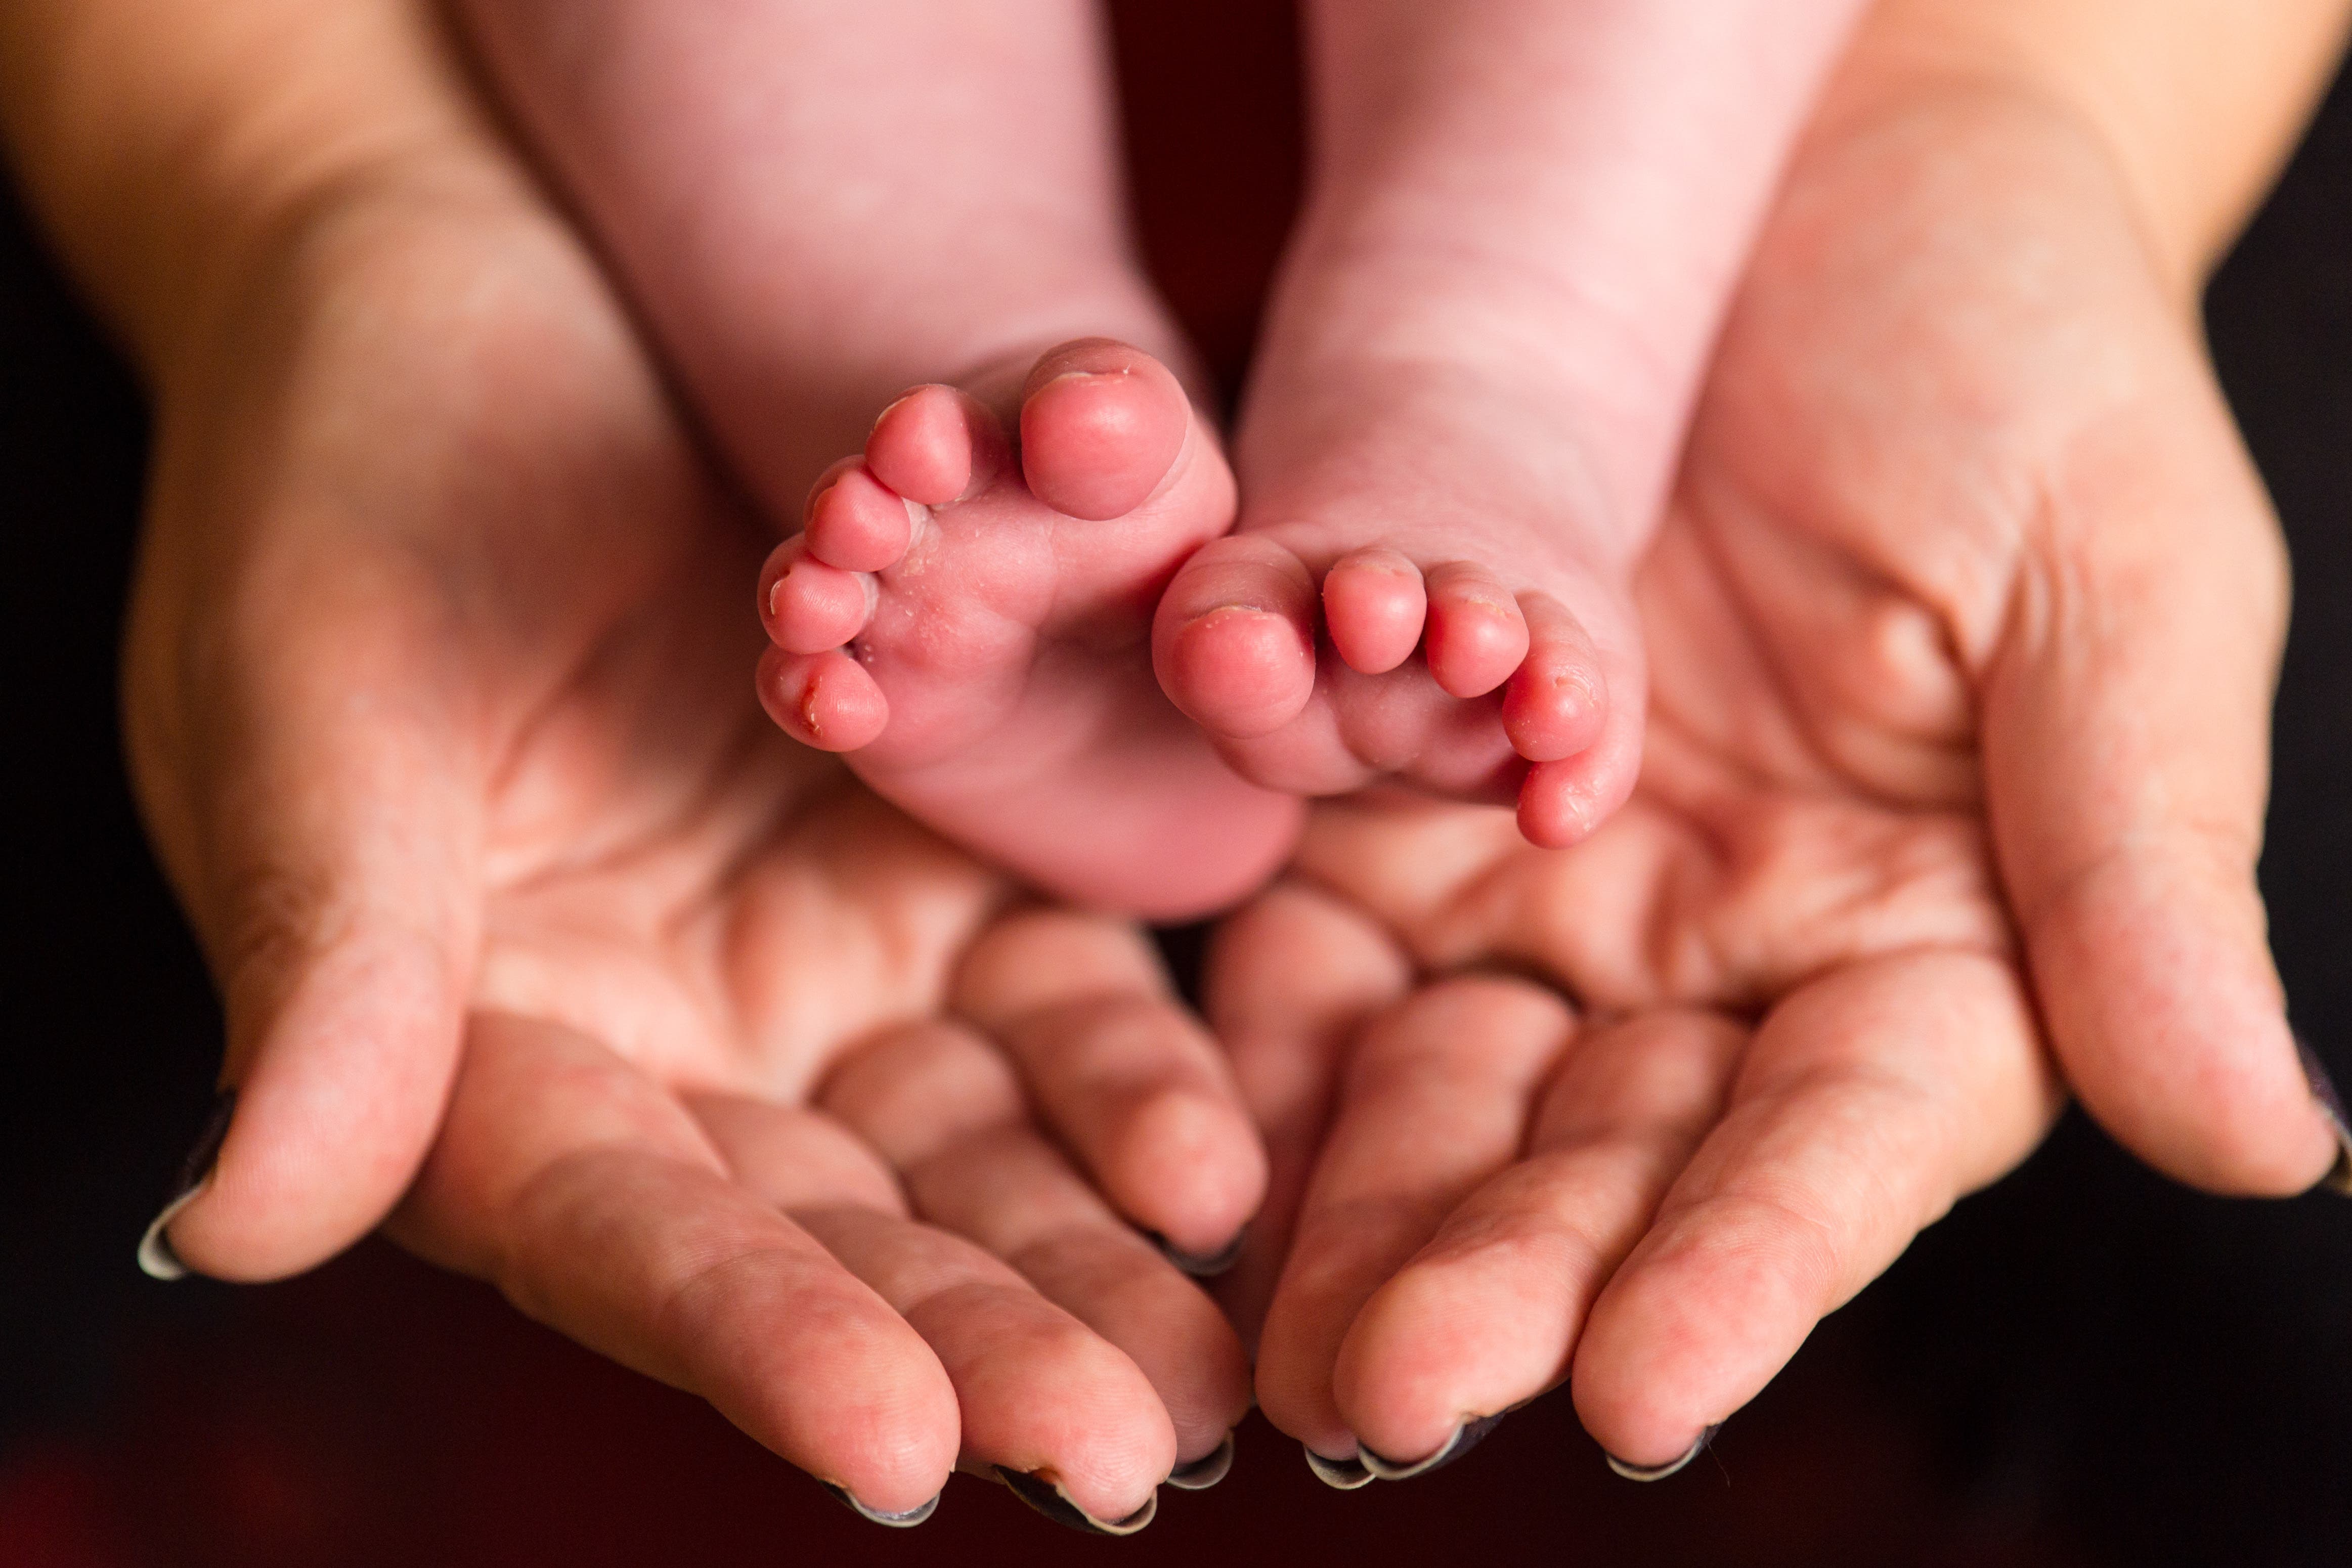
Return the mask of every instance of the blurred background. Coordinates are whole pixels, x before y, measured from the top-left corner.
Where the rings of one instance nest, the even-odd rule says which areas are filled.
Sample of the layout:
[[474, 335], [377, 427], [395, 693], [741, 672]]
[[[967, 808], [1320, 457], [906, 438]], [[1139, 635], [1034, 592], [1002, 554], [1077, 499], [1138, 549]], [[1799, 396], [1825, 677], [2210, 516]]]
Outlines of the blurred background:
[[[696, 1401], [622, 1371], [519, 1318], [492, 1293], [373, 1243], [307, 1278], [263, 1289], [144, 1279], [131, 1247], [208, 1108], [219, 1022], [199, 960], [147, 854], [122, 780], [114, 719], [115, 644], [142, 486], [146, 432], [138, 390], [51, 267], [14, 199], [0, 200], [0, 681], [16, 805], [0, 833], [5, 938], [0, 966], [0, 1563], [8, 1568], [546, 1563], [1221, 1562], [1537, 1558], [1552, 1564], [2352, 1564], [2352, 1204], [2321, 1195], [2275, 1205], [2204, 1199], [2145, 1173], [2075, 1115], [2021, 1172], [1962, 1205], [1812, 1341], [1701, 1462], [1654, 1488], [1614, 1480], [1559, 1394], [1512, 1417], [1466, 1462], [1414, 1483], [1337, 1494], [1311, 1479], [1291, 1442], [1253, 1417], [1231, 1479], [1207, 1494], [1169, 1492], [1150, 1531], [1117, 1544], [1063, 1533], [995, 1487], [959, 1479], [931, 1524], [904, 1534], [866, 1526]], [[2352, 86], [2339, 83], [2297, 159], [2211, 289], [2207, 319], [2225, 385], [2285, 520], [2296, 567], [2295, 623], [2277, 711], [2276, 784], [2263, 879], [2298, 1026], [2352, 1085], [2352, 931], [2340, 889], [2352, 873]], [[1282, 7], [1136, 4], [1115, 5], [1142, 228], [1156, 268], [1230, 387], [1243, 373], [1265, 279], [1297, 192], [1296, 53]]]

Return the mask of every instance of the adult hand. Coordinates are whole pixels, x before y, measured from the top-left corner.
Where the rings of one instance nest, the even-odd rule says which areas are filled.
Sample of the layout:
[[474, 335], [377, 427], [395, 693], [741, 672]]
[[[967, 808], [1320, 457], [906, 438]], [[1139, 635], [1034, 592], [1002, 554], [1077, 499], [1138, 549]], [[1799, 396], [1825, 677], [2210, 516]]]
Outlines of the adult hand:
[[[1549, 855], [1517, 844], [1507, 817], [1422, 804], [1325, 808], [1286, 888], [1228, 925], [1212, 973], [1212, 1016], [1274, 1145], [1275, 1194], [1237, 1287], [1245, 1321], [1263, 1313], [1259, 1400], [1341, 1482], [1411, 1472], [1564, 1378], [1591, 1432], [1633, 1474], [1671, 1466], [1764, 1384], [1810, 1331], [1961, 1194], [2011, 1169], [2047, 1130], [2065, 1081], [2115, 1135], [2165, 1171], [2221, 1192], [2289, 1194], [2322, 1178], [2339, 1149], [2287, 1031], [2252, 877], [2265, 790], [2268, 701], [2284, 604], [2278, 534], [2196, 342], [2190, 304], [2154, 263], [2109, 159], [2063, 114], [1974, 84], [1906, 95], [1821, 132], [1801, 159], [1727, 327], [1672, 512], [1640, 586], [1655, 692], [1649, 751], [1634, 801], [1585, 847]], [[1399, 1005], [1412, 968], [1533, 973], [1565, 994], [1499, 975], [1437, 981]], [[1288, 977], [1309, 969], [1332, 978], [1303, 995]]]
[[[182, 23], [225, 29], [162, 58], [243, 60], [266, 110], [321, 117], [292, 142], [324, 163], [238, 186], [269, 197], [188, 299], [140, 319], [160, 405], [153, 489], [126, 652], [131, 759], [157, 844], [226, 991], [235, 1113], [216, 1156], [145, 1250], [152, 1266], [251, 1280], [309, 1267], [375, 1226], [406, 1191], [394, 1234], [427, 1257], [494, 1280], [523, 1309], [610, 1355], [704, 1394], [760, 1440], [883, 1515], [922, 1511], [954, 1463], [1013, 1471], [1024, 1496], [1067, 1520], [1139, 1527], [1160, 1479], [1213, 1455], [1248, 1400], [1246, 1364], [1215, 1309], [1129, 1222], [1197, 1253], [1224, 1247], [1255, 1205], [1261, 1163], [1219, 1057], [1170, 999], [1142, 939], [1115, 923], [1006, 910], [1011, 889], [774, 730], [753, 698], [755, 570], [768, 543], [706, 474], [594, 267], [478, 114], [424, 6], [247, 4]], [[1037, 1131], [1033, 1099], [1104, 1194]]]

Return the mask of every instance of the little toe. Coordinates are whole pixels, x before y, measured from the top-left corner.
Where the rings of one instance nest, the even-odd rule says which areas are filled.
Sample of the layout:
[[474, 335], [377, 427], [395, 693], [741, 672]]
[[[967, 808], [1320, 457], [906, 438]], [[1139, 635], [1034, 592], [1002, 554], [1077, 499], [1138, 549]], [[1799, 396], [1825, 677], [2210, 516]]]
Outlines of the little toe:
[[1151, 497], [1176, 468], [1192, 420], [1190, 401], [1173, 374], [1151, 355], [1110, 339], [1083, 339], [1058, 347], [1040, 358], [1024, 383], [1020, 418], [1022, 465], [1031, 493], [1059, 512], [1084, 520], [1105, 521], [1128, 514]]
[[1425, 637], [1425, 659], [1437, 686], [1454, 697], [1466, 699], [1481, 696], [1499, 687], [1524, 660], [1529, 648], [1529, 629], [1515, 599], [1488, 570], [1470, 563], [1451, 563], [1430, 570], [1425, 577], [1429, 603]]
[[994, 417], [964, 393], [941, 384], [916, 387], [886, 408], [877, 420], [865, 449], [866, 466], [875, 479], [902, 499], [927, 507], [949, 505], [985, 481], [1003, 443]]
[[866, 465], [854, 462], [837, 468], [813, 496], [803, 531], [810, 553], [818, 562], [848, 572], [878, 572], [897, 563], [906, 553], [924, 509], [883, 484]]
[[1601, 732], [1608, 709], [1607, 689], [1595, 646], [1578, 618], [1548, 594], [1522, 595], [1518, 602], [1528, 630], [1528, 654], [1507, 682], [1503, 706], [1503, 724], [1517, 754], [1532, 762], [1555, 762], [1588, 749]]
[[1403, 664], [1420, 644], [1429, 602], [1421, 570], [1397, 550], [1373, 546], [1341, 557], [1326, 574], [1322, 593], [1325, 623], [1335, 650], [1350, 668], [1369, 676], [1384, 673]]
[[812, 655], [771, 648], [761, 658], [756, 676], [759, 699], [772, 720], [793, 738], [815, 749], [835, 752], [856, 751], [879, 737], [889, 718], [887, 700], [868, 672], [845, 652], [835, 649]]
[[1532, 763], [1520, 785], [1517, 819], [1523, 837], [1538, 847], [1565, 848], [1583, 840], [1626, 802], [1639, 773], [1640, 723], [1604, 723], [1597, 739], [1582, 751], [1561, 760]]
[[1162, 688], [1178, 709], [1213, 733], [1243, 740], [1270, 733], [1298, 715], [1312, 693], [1315, 680], [1314, 590], [1311, 576], [1294, 553], [1259, 536], [1229, 536], [1204, 546], [1181, 569], [1160, 601], [1153, 626], [1153, 662]]
[[762, 577], [761, 616], [770, 639], [780, 648], [794, 654], [815, 654], [843, 646], [862, 631], [876, 605], [876, 587], [871, 575], [841, 570], [814, 558], [802, 540], [795, 539], [778, 548]]

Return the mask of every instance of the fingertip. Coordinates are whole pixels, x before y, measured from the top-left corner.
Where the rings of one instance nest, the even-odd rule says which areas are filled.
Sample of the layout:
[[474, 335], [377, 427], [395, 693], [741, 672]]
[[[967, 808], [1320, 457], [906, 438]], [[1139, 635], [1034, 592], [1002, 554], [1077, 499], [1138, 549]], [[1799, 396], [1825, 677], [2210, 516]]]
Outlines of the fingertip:
[[2053, 1042], [2072, 1089], [2094, 1119], [2134, 1152], [2175, 1178], [2207, 1191], [2246, 1196], [2291, 1196], [2326, 1178], [2337, 1161], [2340, 1146], [2284, 1015], [2252, 881], [2200, 868], [2189, 857], [2144, 846], [2113, 857], [2078, 877], [2029, 922], [2027, 941]]
[[[356, 934], [310, 956], [280, 995], [247, 1003], [232, 979], [228, 1002], [233, 1038], [252, 1030], [260, 1039], [197, 1146], [204, 1169], [184, 1170], [181, 1186], [140, 1248], [142, 1268], [169, 1279], [168, 1265], [224, 1281], [261, 1282], [296, 1275], [334, 1256], [381, 1225], [411, 1184], [429, 1148], [456, 1067], [460, 1005], [448, 953], [425, 936], [398, 934], [363, 923]], [[257, 1026], [245, 1022], [259, 1007], [272, 1015]]]
[[1116, 1146], [1118, 1163], [1116, 1184], [1120, 1207], [1135, 1224], [1160, 1236], [1170, 1247], [1192, 1258], [1206, 1258], [1227, 1253], [1264, 1200], [1267, 1171], [1262, 1144], [1237, 1100], [1213, 1096], [1190, 1088], [1172, 1088], [1156, 1094], [1137, 1110], [1125, 1136]]

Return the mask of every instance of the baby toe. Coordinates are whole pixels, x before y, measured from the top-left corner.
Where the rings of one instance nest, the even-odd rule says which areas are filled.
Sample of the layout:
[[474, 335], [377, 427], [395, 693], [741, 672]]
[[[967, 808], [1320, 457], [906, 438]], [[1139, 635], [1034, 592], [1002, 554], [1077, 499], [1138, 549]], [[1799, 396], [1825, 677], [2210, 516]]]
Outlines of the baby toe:
[[973, 400], [951, 386], [930, 384], [914, 388], [883, 411], [867, 439], [865, 464], [875, 479], [899, 497], [923, 506], [942, 506], [958, 500], [986, 479], [994, 448], [1003, 445], [994, 419]]
[[1057, 511], [1084, 520], [1105, 521], [1128, 514], [1150, 498], [1176, 467], [1191, 426], [1191, 402], [1172, 374], [1150, 354], [1109, 339], [1084, 339], [1064, 345], [1040, 357], [1024, 384], [1020, 420], [1022, 470], [1033, 494]]
[[1314, 593], [1311, 577], [1295, 554], [1262, 538], [1233, 535], [1206, 545], [1181, 568], [1161, 599], [1153, 627], [1153, 662], [1163, 689], [1177, 708], [1215, 735], [1245, 739], [1268, 734], [1298, 715], [1313, 691], [1315, 677]]
[[1503, 703], [1503, 723], [1517, 753], [1532, 762], [1553, 762], [1582, 752], [1600, 736], [1607, 715], [1608, 694], [1597, 651], [1580, 622], [1550, 595], [1521, 595], [1519, 604], [1528, 632], [1528, 656], [1508, 679]]
[[855, 463], [838, 469], [812, 497], [803, 533], [810, 554], [818, 562], [846, 572], [876, 573], [898, 563], [905, 554], [925, 510], [886, 486], [864, 465]]
[[1455, 698], [1480, 697], [1502, 685], [1525, 659], [1529, 647], [1529, 629], [1517, 602], [1491, 572], [1470, 563], [1453, 563], [1432, 569], [1425, 575], [1429, 605], [1426, 620], [1425, 656], [1430, 671], [1441, 689]]
[[1342, 556], [1326, 574], [1322, 593], [1325, 624], [1335, 650], [1350, 668], [1367, 675], [1385, 673], [1403, 664], [1420, 644], [1429, 600], [1420, 569], [1399, 552], [1384, 547], [1371, 547]]
[[862, 631], [876, 605], [876, 587], [871, 575], [843, 571], [814, 558], [797, 539], [780, 548], [773, 558], [777, 563], [761, 601], [763, 621], [771, 640], [789, 653], [813, 654], [841, 647]]
[[835, 752], [858, 750], [878, 738], [888, 721], [888, 702], [867, 671], [838, 648], [809, 656], [772, 647], [761, 657], [756, 675], [758, 694], [767, 713], [788, 735], [815, 749]]

